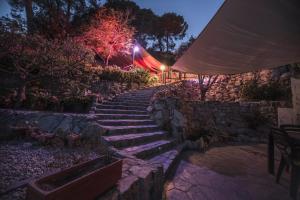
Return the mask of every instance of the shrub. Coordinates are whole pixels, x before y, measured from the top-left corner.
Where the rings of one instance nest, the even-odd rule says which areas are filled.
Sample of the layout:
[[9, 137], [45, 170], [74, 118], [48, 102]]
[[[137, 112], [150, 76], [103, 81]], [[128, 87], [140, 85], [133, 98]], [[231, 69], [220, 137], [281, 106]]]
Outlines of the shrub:
[[176, 97], [184, 101], [192, 101], [199, 100], [199, 93], [200, 95], [199, 85], [197, 82], [193, 81], [181, 81], [183, 82], [179, 82], [171, 84], [168, 85], [159, 91], [155, 94], [153, 100], [157, 99], [161, 99], [169, 97]]
[[157, 85], [155, 84], [159, 83], [159, 79], [158, 76], [154, 75], [150, 77], [149, 81], [149, 85]]
[[78, 97], [66, 98], [62, 100], [61, 104], [64, 112], [74, 112], [83, 113], [88, 112], [92, 104], [92, 97], [88, 96], [84, 96], [86, 97]]
[[[31, 107], [29, 104], [34, 103], [49, 104], [40, 99], [54, 96], [64, 98], [74, 96], [83, 96], [85, 92], [89, 87], [90, 80], [93, 75], [89, 69], [93, 64], [94, 60], [94, 54], [76, 43], [72, 38], [67, 38], [63, 41], [57, 40], [48, 40], [38, 35], [25, 35], [18, 33], [9, 32], [2, 29], [0, 31], [0, 66], [1, 76], [6, 78], [0, 80], [0, 87], [1, 95], [12, 96], [13, 100], [10, 100], [10, 105], [19, 107], [26, 106]], [[1, 104], [7, 105], [9, 98], [1, 99]], [[44, 91], [45, 95], [30, 94], [37, 91]], [[30, 96], [31, 99], [26, 100]], [[33, 105], [32, 107], [37, 107]]]
[[100, 73], [99, 78], [100, 80], [111, 81], [119, 82], [123, 82], [125, 81], [125, 77], [124, 75], [125, 71], [121, 70], [119, 67], [115, 66], [109, 66], [104, 68], [103, 68]]
[[291, 94], [290, 88], [287, 88], [277, 82], [270, 82], [269, 84], [263, 85], [259, 85], [256, 80], [252, 80], [242, 86], [241, 91], [241, 97], [245, 99], [246, 100], [269, 100], [273, 101], [280, 100], [285, 100], [290, 98]]
[[133, 82], [134, 82], [140, 85], [141, 84], [148, 84], [150, 79], [150, 72], [146, 70], [139, 68], [137, 68], [130, 72], [131, 73], [132, 73], [133, 78]]
[[149, 71], [147, 71], [143, 69], [138, 68], [127, 71], [123, 70], [116, 66], [110, 66], [103, 68], [99, 73], [99, 80], [106, 81], [110, 81], [122, 83], [133, 84], [131, 83], [144, 84], [148, 84], [150, 80], [150, 76], [151, 78]]

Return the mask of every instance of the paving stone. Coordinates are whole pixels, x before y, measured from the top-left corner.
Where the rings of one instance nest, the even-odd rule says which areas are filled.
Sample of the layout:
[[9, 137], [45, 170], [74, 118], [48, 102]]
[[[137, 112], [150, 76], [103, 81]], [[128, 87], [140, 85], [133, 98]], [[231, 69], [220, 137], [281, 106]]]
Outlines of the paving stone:
[[257, 200], [274, 199], [289, 200], [288, 185], [288, 178], [287, 174], [281, 178], [281, 184], [275, 184], [275, 178], [267, 173], [267, 164], [266, 145], [257, 145], [253, 146], [234, 146], [220, 147], [211, 149], [205, 153], [194, 152], [190, 151], [183, 154], [183, 159], [180, 163], [172, 180], [165, 184], [165, 191], [167, 199], [171, 200], [180, 198], [195, 199], [201, 199], [205, 200], [210, 199], [241, 200]]

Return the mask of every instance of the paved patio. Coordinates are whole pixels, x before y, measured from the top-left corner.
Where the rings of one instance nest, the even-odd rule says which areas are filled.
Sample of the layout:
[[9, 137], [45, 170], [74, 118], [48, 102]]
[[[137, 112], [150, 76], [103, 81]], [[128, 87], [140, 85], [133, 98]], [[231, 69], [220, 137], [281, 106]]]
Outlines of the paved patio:
[[289, 199], [288, 188], [289, 183], [288, 178], [289, 174], [285, 173], [282, 178], [280, 184], [275, 184], [275, 177], [267, 173], [267, 145], [255, 145], [253, 146], [237, 146], [217, 147], [211, 149], [205, 153], [194, 152], [190, 151], [184, 153], [173, 178], [165, 184], [165, 191], [166, 199], [173, 200], [181, 200], [185, 199], [192, 200], [268, 200], [285, 200]]

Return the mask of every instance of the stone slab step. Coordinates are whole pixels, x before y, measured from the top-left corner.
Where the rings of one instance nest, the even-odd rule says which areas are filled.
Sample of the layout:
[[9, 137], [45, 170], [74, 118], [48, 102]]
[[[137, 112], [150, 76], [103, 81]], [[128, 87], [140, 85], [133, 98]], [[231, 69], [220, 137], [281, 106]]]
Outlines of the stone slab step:
[[173, 166], [175, 165], [179, 155], [180, 154], [178, 150], [176, 149], [172, 149], [172, 150], [165, 152], [154, 157], [149, 160], [148, 161], [153, 164], [158, 165], [162, 165], [164, 171], [165, 177], [169, 175], [170, 171], [171, 171]]
[[103, 120], [110, 119], [137, 119], [141, 120], [150, 119], [150, 116], [149, 115], [137, 114], [96, 114], [96, 119], [105, 119]]
[[156, 131], [160, 130], [160, 128], [156, 125], [141, 125], [137, 126], [103, 126], [103, 128], [107, 129], [107, 135], [116, 135], [129, 134], [140, 133]]
[[100, 125], [107, 126], [128, 126], [145, 125], [155, 125], [155, 122], [152, 120], [138, 120], [132, 119], [130, 120], [98, 120], [98, 122]]
[[131, 106], [142, 106], [146, 108], [148, 105], [149, 107], [149, 102], [145, 103], [135, 102], [122, 102], [111, 101], [103, 103], [106, 105], [116, 105]]
[[173, 147], [174, 144], [173, 141], [167, 140], [159, 140], [157, 141], [141, 145], [130, 147], [123, 149], [120, 151], [124, 154], [135, 156], [142, 159], [148, 158], [153, 156], [164, 152], [168, 150]]
[[152, 142], [154, 141], [163, 139], [167, 137], [167, 132], [161, 131], [156, 131], [158, 132], [153, 132], [137, 134], [118, 135], [116, 136], [103, 136], [104, 139], [117, 148], [127, 147], [130, 146], [142, 144]]
[[152, 96], [144, 96], [140, 97], [134, 96], [118, 96], [113, 99], [120, 100], [126, 100], [124, 101], [129, 100], [136, 100], [149, 101], [151, 97]]
[[110, 105], [100, 104], [96, 104], [96, 108], [103, 109], [114, 109], [129, 110], [141, 110], [145, 111], [146, 109], [146, 107], [144, 106], [134, 106], [118, 105]]
[[143, 110], [144, 111], [138, 110], [129, 110], [113, 109], [96, 109], [95, 111], [96, 113], [111, 114], [147, 114], [147, 111]]
[[122, 94], [120, 95], [119, 95], [115, 98], [149, 98], [153, 95], [151, 94], [135, 94], [137, 95], [133, 94]]
[[134, 103], [145, 104], [149, 104], [149, 101], [151, 100], [146, 100], [132, 99], [124, 100], [116, 99], [117, 98], [114, 99], [110, 102], [115, 102], [130, 103]]

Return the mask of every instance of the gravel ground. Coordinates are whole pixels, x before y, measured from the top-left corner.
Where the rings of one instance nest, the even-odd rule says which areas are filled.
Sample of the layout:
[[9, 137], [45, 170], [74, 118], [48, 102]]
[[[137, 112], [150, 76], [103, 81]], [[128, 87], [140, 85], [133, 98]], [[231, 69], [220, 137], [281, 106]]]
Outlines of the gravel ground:
[[[97, 157], [98, 155], [95, 151], [79, 148], [74, 149], [66, 148], [61, 148], [47, 147], [41, 146], [34, 142], [22, 141], [12, 141], [8, 142], [0, 142], [0, 192], [5, 191], [10, 185], [23, 180], [34, 177], [38, 177], [44, 174], [44, 173], [65, 168]], [[0, 197], [1, 200], [16, 200], [25, 199], [25, 189], [18, 189]]]

